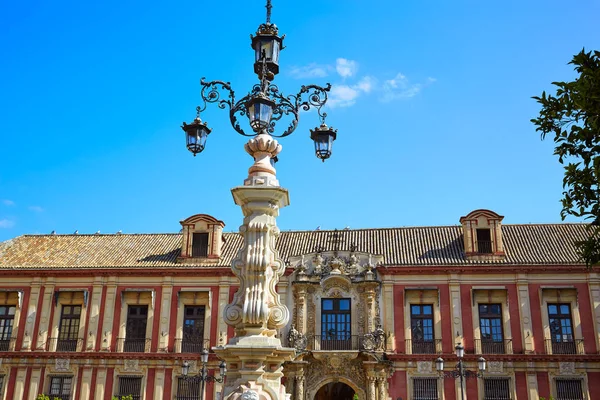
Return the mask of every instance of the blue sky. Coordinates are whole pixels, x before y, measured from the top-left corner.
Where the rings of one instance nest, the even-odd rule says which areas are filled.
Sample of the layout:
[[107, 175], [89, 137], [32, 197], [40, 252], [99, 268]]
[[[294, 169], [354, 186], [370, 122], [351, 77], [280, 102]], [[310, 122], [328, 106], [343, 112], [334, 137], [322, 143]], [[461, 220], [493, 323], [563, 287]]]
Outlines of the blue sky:
[[[273, 1], [273, 20], [286, 35], [276, 83], [285, 94], [295, 94], [303, 83], [333, 84], [327, 123], [339, 129], [332, 158], [323, 163], [315, 157], [308, 130], [319, 124], [315, 112], [302, 113], [297, 132], [279, 142], [284, 146], [277, 165], [279, 182], [290, 191], [291, 205], [282, 211], [278, 221], [281, 230], [352, 228], [457, 224], [459, 217], [476, 208], [489, 208], [505, 216], [505, 223], [559, 222], [562, 168], [553, 154], [552, 141], [542, 142], [529, 121], [540, 109], [531, 97], [551, 88], [550, 81], [573, 79], [574, 74], [567, 61], [582, 48], [600, 50], [599, 0], [552, 1], [410, 1], [308, 0], [301, 2]], [[226, 112], [211, 106], [202, 116], [212, 129], [205, 152], [194, 158], [185, 148], [181, 122], [194, 119], [201, 77], [230, 81], [239, 99], [256, 82], [249, 36], [265, 18], [264, 1], [228, 2], [206, 1], [108, 1], [101, 2], [20, 0], [0, 5], [0, 242], [25, 233], [57, 233], [177, 232], [180, 220], [196, 213], [207, 213], [226, 222], [226, 231], [237, 231], [243, 216], [230, 195], [230, 188], [242, 184], [252, 160], [242, 149], [246, 139], [232, 131]]]

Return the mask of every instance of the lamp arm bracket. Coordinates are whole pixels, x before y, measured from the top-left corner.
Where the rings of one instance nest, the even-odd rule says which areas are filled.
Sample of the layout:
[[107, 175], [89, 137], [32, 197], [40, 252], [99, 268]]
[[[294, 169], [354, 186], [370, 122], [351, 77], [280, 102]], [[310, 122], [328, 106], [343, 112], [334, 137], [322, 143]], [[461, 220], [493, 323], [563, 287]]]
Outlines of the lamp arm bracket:
[[310, 84], [312, 85], [303, 85], [296, 96], [292, 96], [295, 100], [297, 109], [307, 111], [312, 107], [317, 107], [317, 112], [323, 124], [327, 114], [321, 112], [322, 108], [327, 101], [328, 97], [327, 93], [331, 90], [331, 84], [327, 83], [326, 87]]

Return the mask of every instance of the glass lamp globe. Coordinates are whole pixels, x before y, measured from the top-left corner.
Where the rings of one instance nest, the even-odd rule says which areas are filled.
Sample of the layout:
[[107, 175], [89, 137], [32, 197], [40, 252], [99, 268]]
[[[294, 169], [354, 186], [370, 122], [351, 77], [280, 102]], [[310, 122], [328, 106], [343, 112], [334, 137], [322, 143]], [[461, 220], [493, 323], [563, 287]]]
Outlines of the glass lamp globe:
[[275, 103], [266, 96], [262, 94], [258, 94], [250, 99], [247, 104], [247, 112], [251, 127], [255, 133], [259, 133], [269, 127]]
[[332, 150], [332, 145], [336, 138], [337, 134], [337, 130], [329, 127], [324, 123], [318, 127], [313, 130], [310, 130], [311, 134], [311, 138], [314, 142], [315, 148], [315, 152], [316, 156], [324, 162], [328, 158], [331, 156]]
[[207, 127], [207, 124], [202, 122], [198, 116], [193, 122], [189, 124], [183, 123], [182, 128], [185, 132], [186, 136], [186, 146], [190, 152], [192, 152], [194, 156], [204, 150], [207, 138], [211, 131], [211, 129]]

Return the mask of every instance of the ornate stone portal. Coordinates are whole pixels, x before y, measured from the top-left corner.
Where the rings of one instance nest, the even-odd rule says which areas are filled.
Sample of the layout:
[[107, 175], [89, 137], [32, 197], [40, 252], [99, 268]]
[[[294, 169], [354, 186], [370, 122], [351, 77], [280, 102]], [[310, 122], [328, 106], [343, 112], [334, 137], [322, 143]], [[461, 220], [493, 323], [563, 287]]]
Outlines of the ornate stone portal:
[[[294, 400], [313, 400], [321, 388], [333, 383], [342, 383], [352, 388], [360, 400], [387, 400], [387, 381], [390, 371], [390, 364], [385, 358], [388, 335], [382, 326], [379, 303], [381, 294], [381, 283], [377, 279], [375, 267], [384, 260], [381, 256], [358, 252], [353, 245], [351, 251], [323, 251], [290, 258], [288, 263], [295, 271], [293, 282], [294, 305], [291, 328], [288, 333], [288, 344], [298, 350], [299, 354], [295, 360], [285, 364], [288, 381], [288, 392]], [[349, 341], [346, 336], [340, 341], [341, 347], [332, 352], [325, 344], [328, 340], [321, 325], [321, 299], [337, 299], [349, 299], [351, 303], [350, 317], [351, 323], [351, 335]]]

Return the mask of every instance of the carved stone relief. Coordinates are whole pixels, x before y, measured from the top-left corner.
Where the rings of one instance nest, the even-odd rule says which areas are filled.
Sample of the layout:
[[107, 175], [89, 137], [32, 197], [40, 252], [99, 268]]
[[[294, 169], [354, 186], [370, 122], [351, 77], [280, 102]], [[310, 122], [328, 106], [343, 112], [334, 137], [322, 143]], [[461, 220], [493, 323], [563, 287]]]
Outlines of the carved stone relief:
[[501, 361], [489, 361], [487, 364], [487, 372], [492, 374], [495, 373], [503, 373], [504, 371], [504, 363]]
[[70, 360], [68, 359], [55, 359], [55, 370], [58, 371], [69, 371], [70, 369]]
[[559, 374], [562, 375], [572, 375], [576, 373], [575, 367], [575, 363], [573, 362], [560, 362], [559, 365]]
[[135, 359], [125, 359], [124, 361], [123, 370], [129, 372], [138, 372], [140, 371], [139, 360]]
[[338, 356], [334, 357], [330, 357], [326, 360], [311, 360], [310, 367], [306, 369], [305, 392], [309, 399], [313, 398], [320, 387], [326, 382], [331, 381], [332, 378], [338, 379], [345, 378], [344, 380], [352, 383], [359, 388], [364, 388], [366, 383], [366, 374], [361, 361], [355, 358], [351, 359], [352, 356]]
[[433, 363], [430, 361], [418, 361], [417, 364], [417, 372], [421, 374], [431, 373], [433, 369]]

